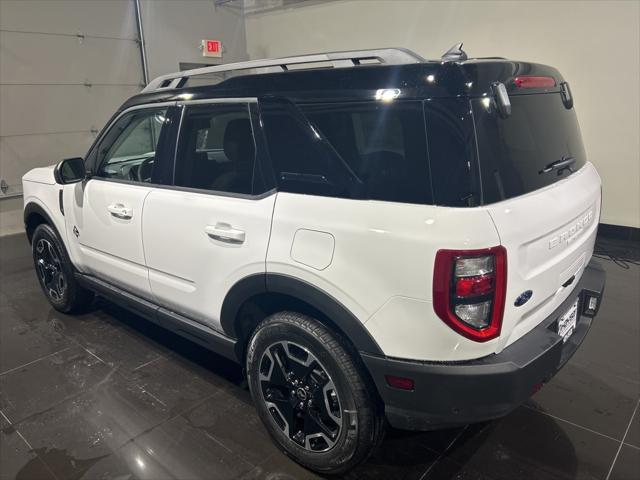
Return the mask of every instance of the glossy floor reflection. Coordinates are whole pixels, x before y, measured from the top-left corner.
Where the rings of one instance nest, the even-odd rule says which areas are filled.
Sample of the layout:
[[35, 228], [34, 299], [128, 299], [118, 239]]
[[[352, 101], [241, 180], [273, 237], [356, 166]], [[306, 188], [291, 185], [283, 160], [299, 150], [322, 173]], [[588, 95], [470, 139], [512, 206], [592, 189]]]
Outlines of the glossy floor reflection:
[[[90, 314], [77, 317], [61, 315], [50, 307], [40, 290], [32, 268], [29, 248], [23, 235], [0, 238], [0, 479], [8, 479], [268, 479], [273, 480], [318, 478], [286, 458], [272, 444], [254, 411], [237, 366], [102, 300]], [[640, 414], [638, 407], [640, 388], [640, 266], [626, 270], [604, 260], [608, 276], [605, 302], [589, 337], [565, 368], [526, 404], [502, 420], [458, 429], [426, 433], [391, 431], [379, 451], [371, 459], [346, 477], [352, 479], [640, 479]]]

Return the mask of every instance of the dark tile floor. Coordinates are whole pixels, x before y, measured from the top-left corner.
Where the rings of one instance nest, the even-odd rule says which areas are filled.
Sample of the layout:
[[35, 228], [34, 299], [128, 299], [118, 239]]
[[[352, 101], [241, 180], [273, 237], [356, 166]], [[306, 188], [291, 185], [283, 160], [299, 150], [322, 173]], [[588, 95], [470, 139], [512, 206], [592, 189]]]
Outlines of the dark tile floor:
[[[290, 461], [273, 446], [253, 409], [239, 367], [102, 300], [90, 314], [76, 317], [62, 315], [50, 308], [37, 284], [26, 241], [22, 235], [0, 238], [0, 479], [227, 479], [231, 478], [283, 480], [317, 477]], [[347, 477], [353, 479], [640, 479], [640, 266], [624, 270], [612, 262], [603, 261], [608, 275], [606, 297], [599, 316], [585, 343], [563, 370], [530, 401], [502, 420], [458, 429], [426, 433], [391, 431], [377, 454]]]

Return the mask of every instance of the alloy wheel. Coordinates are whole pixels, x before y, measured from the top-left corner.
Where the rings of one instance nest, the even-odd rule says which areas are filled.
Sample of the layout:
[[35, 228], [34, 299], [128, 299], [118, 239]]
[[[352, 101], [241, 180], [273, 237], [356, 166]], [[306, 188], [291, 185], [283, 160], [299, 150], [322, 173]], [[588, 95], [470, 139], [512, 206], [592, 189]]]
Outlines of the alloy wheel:
[[330, 450], [335, 444], [340, 435], [343, 421], [339, 396], [335, 384], [325, 368], [313, 353], [304, 347], [289, 341], [282, 341], [270, 345], [263, 354], [260, 361], [259, 382], [261, 393], [272, 419], [279, 429], [291, 440], [306, 450], [314, 452], [324, 452]]
[[59, 256], [54, 246], [47, 240], [42, 238], [37, 241], [35, 251], [37, 271], [46, 292], [52, 299], [57, 301], [61, 300], [67, 287], [66, 280], [62, 268]]

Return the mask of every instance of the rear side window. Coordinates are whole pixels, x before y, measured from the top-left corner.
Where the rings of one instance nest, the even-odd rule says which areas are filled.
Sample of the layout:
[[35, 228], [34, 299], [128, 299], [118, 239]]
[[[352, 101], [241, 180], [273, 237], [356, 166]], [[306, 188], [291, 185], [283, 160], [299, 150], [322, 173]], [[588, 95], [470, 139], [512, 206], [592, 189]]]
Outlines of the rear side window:
[[383, 104], [379, 102], [312, 104], [292, 106], [266, 104], [263, 115], [268, 145], [281, 190], [299, 193], [410, 203], [431, 203], [432, 199], [428, 165], [422, 102], [400, 102], [392, 104]]
[[357, 180], [350, 168], [335, 152], [315, 127], [312, 126], [296, 106], [286, 100], [271, 99], [262, 101], [261, 111], [268, 148], [277, 180], [279, 190], [287, 192], [326, 196], [351, 197], [358, 188]]
[[[574, 110], [565, 108], [559, 93], [514, 95], [509, 98], [512, 106], [510, 117], [502, 118], [490, 107], [485, 106], [481, 98], [471, 100], [475, 120], [484, 203], [488, 204], [525, 194], [552, 184], [567, 177], [585, 164], [586, 158], [578, 123]], [[544, 171], [553, 163], [569, 158], [576, 159], [570, 168]]]
[[230, 193], [253, 194], [253, 184], [256, 159], [256, 152], [248, 104], [229, 105], [225, 104], [212, 104], [214, 105], [188, 107], [184, 114], [177, 151], [174, 182], [177, 186]]

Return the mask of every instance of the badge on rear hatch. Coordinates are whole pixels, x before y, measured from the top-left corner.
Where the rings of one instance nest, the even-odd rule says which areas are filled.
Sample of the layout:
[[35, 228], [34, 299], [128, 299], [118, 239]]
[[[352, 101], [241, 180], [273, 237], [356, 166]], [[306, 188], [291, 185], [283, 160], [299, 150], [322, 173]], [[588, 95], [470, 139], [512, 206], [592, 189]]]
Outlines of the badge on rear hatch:
[[549, 249], [552, 249], [564, 243], [569, 244], [588, 226], [593, 218], [593, 210], [589, 210], [586, 214], [582, 215], [567, 229], [559, 234], [556, 235], [549, 240]]
[[527, 290], [519, 295], [515, 301], [513, 306], [519, 307], [523, 305], [531, 298], [533, 294], [532, 290]]

